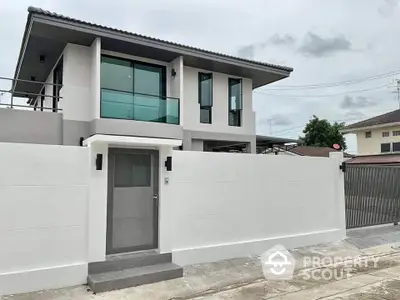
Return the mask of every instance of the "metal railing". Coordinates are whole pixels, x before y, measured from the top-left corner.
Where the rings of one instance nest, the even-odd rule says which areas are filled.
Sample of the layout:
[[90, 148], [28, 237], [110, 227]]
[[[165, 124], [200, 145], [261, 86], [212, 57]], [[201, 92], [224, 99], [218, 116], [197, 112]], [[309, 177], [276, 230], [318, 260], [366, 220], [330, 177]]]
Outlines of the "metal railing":
[[[59, 112], [63, 110], [57, 106], [62, 97], [58, 95], [62, 87], [62, 84], [57, 84], [37, 81], [33, 80], [15, 79], [4, 77], [0, 77], [0, 108], [12, 108], [39, 111], [48, 111]], [[47, 99], [51, 98], [51, 103], [55, 104], [50, 107], [44, 105]], [[51, 86], [51, 94], [46, 93], [46, 86]], [[20, 89], [19, 84], [25, 85], [25, 89]], [[30, 90], [38, 91], [40, 93], [30, 92]], [[57, 95], [54, 95], [55, 91]], [[22, 103], [25, 101], [26, 104]]]
[[390, 166], [357, 166], [347, 165], [347, 169], [345, 173], [345, 188], [346, 210], [346, 222], [347, 228], [362, 227], [390, 223], [397, 224], [400, 220], [400, 167]]

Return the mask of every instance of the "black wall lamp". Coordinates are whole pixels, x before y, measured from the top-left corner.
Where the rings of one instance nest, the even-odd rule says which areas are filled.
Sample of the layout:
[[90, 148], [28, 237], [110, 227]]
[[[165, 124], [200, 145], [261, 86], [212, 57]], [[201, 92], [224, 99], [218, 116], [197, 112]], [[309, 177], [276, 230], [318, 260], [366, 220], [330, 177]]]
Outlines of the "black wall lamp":
[[165, 165], [167, 171], [172, 171], [172, 158], [171, 156], [167, 156], [166, 158]]
[[40, 55], [39, 58], [40, 63], [44, 63], [45, 61], [45, 55]]
[[172, 69], [171, 71], [171, 75], [174, 79], [175, 78], [177, 73], [175, 69]]
[[103, 160], [103, 154], [99, 154], [99, 152], [96, 156], [96, 170], [102, 170]]

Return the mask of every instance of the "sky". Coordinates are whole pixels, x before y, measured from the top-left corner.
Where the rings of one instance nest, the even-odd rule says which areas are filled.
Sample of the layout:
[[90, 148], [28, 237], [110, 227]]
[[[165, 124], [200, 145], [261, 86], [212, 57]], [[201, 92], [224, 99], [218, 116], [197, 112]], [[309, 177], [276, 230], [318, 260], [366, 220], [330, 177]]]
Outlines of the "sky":
[[[253, 95], [253, 109], [257, 112], [257, 134], [296, 138], [300, 136], [306, 123], [313, 115], [333, 121], [343, 121], [348, 124], [399, 108], [394, 79], [400, 79], [400, 0], [229, 0], [115, 0], [111, 1], [85, 0], [3, 0], [0, 12], [0, 76], [9, 77], [13, 76], [27, 16], [27, 7], [31, 5], [87, 21], [201, 48], [270, 63], [283, 65], [295, 68], [290, 78], [256, 89]], [[355, 136], [347, 136], [348, 152], [356, 153]]]

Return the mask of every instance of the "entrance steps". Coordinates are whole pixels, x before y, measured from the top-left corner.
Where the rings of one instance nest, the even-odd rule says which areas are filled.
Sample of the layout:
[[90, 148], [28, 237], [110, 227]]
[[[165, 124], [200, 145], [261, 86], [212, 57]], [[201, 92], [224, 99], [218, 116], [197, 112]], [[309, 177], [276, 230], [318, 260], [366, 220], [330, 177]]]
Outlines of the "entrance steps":
[[171, 253], [166, 253], [160, 254], [155, 251], [145, 251], [147, 252], [127, 253], [108, 256], [105, 262], [101, 262], [89, 263], [89, 269], [88, 284], [92, 291], [96, 293], [137, 286], [166, 280], [178, 278], [183, 276], [183, 269], [172, 262], [172, 257]]

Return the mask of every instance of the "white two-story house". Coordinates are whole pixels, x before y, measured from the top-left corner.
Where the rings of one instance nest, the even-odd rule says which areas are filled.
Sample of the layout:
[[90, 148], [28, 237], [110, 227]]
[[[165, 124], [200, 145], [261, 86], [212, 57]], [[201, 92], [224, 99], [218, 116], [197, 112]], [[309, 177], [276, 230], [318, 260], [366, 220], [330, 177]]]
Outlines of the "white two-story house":
[[[35, 8], [29, 8], [29, 15], [14, 78], [13, 97], [28, 97], [30, 104], [36, 107], [36, 111], [45, 111], [34, 116], [27, 114], [25, 121], [18, 126], [24, 126], [23, 135], [17, 127], [1, 133], [0, 140], [54, 144], [79, 145], [80, 139], [99, 134], [176, 139], [183, 140], [183, 150], [217, 151], [228, 146], [243, 146], [248, 152], [255, 153], [255, 114], [252, 108], [252, 90], [289, 76], [291, 68], [257, 62], [147, 37], [70, 18]], [[34, 94], [44, 94], [38, 98]]]
[[[292, 72], [291, 68], [253, 61], [182, 45], [78, 20], [35, 8], [30, 7], [20, 52], [11, 88], [12, 99], [8, 109], [0, 109], [0, 142], [10, 142], [78, 146], [87, 146], [90, 151], [90, 180], [88, 208], [87, 259], [89, 263], [89, 273], [110, 270], [109, 255], [142, 250], [158, 250], [162, 255], [171, 251], [171, 220], [166, 216], [159, 216], [159, 211], [168, 210], [168, 203], [163, 200], [164, 191], [168, 188], [168, 174], [173, 168], [173, 149], [201, 151], [241, 150], [250, 153], [256, 153], [255, 113], [252, 108], [252, 90], [285, 78]], [[169, 278], [182, 274], [171, 267]], [[105, 290], [111, 287], [105, 283], [96, 290]], [[124, 287], [132, 285], [132, 281], [123, 280]], [[27, 104], [20, 110], [22, 97]], [[107, 263], [102, 266], [95, 263]]]

